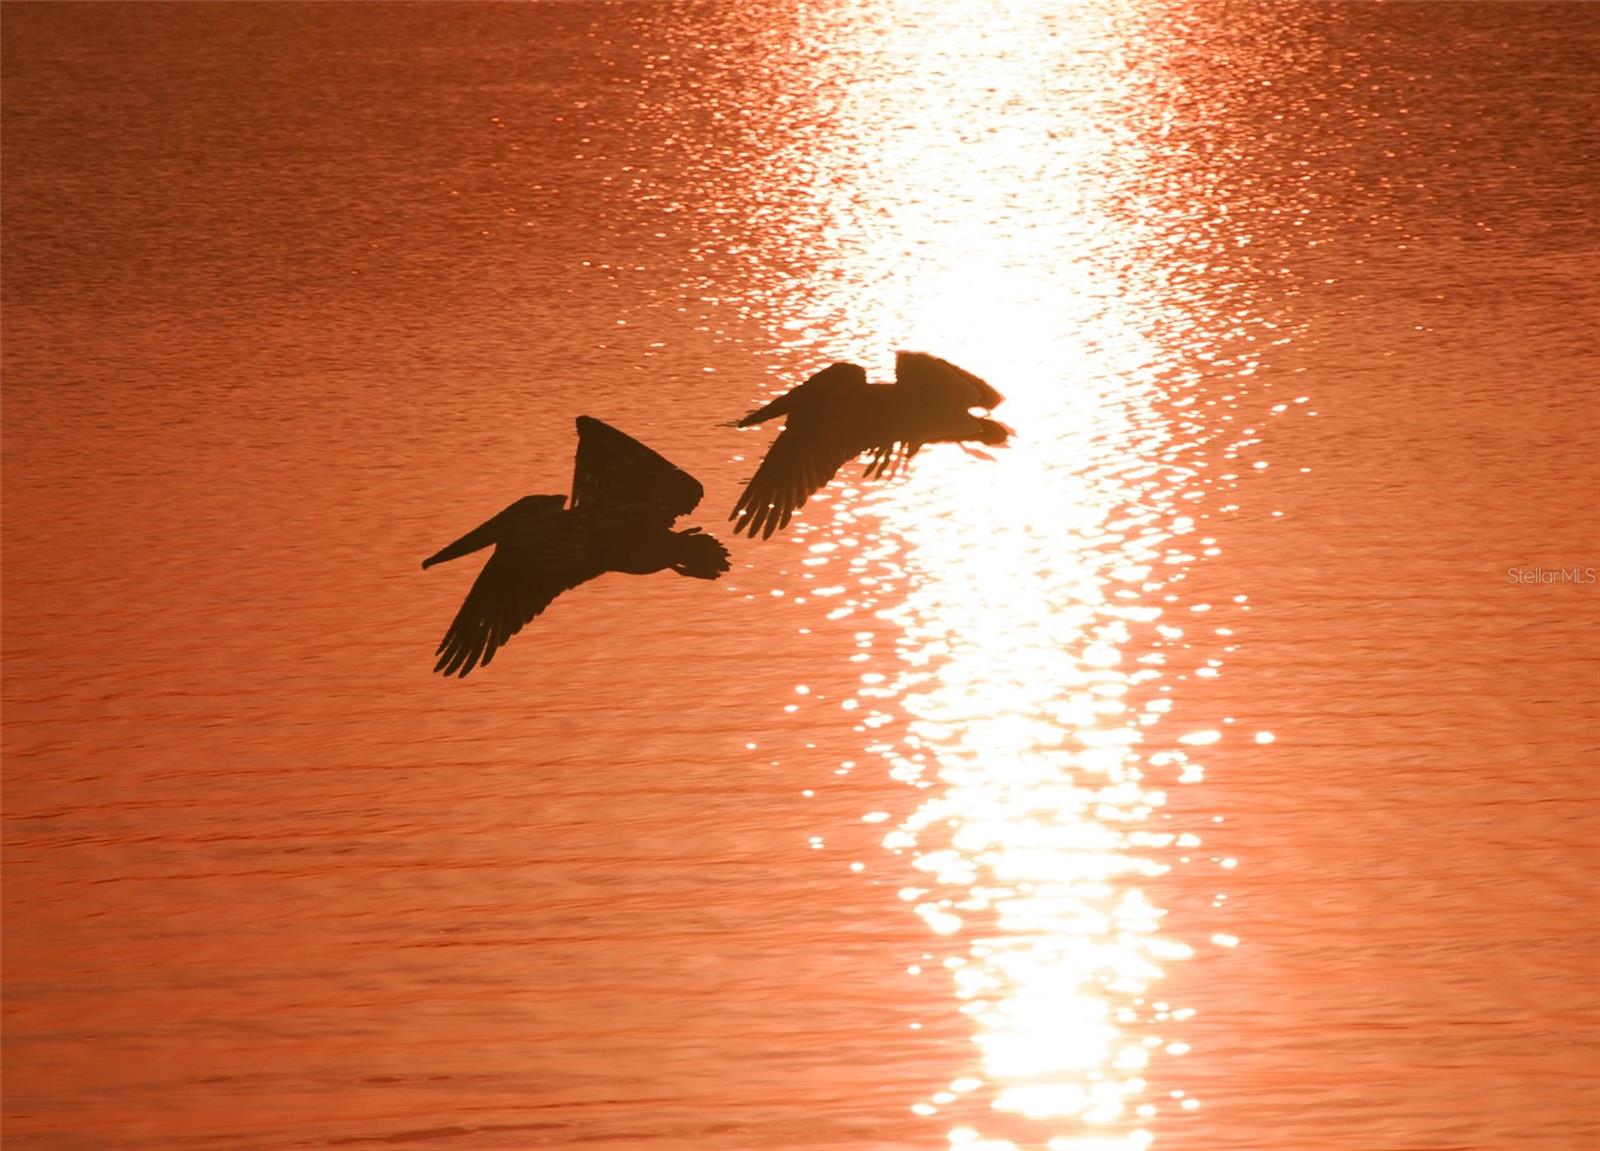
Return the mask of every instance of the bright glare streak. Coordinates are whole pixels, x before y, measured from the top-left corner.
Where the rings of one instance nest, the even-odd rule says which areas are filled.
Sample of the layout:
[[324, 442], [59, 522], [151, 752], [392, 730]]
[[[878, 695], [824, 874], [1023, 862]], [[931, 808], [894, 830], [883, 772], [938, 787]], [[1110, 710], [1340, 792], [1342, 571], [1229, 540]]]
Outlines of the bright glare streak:
[[[1167, 936], [1151, 887], [1201, 842], [1166, 820], [1167, 787], [1204, 779], [1199, 753], [1222, 737], [1216, 728], [1169, 732], [1176, 683], [1221, 675], [1222, 660], [1184, 657], [1199, 632], [1222, 635], [1228, 604], [1184, 601], [1185, 568], [1220, 551], [1207, 500], [1238, 477], [1205, 473], [1206, 426], [1189, 417], [1194, 358], [1159, 337], [1195, 326], [1163, 288], [1122, 257], [1147, 241], [1145, 204], [1109, 175], [1137, 162], [1142, 140], [1117, 121], [1058, 124], [1038, 94], [1089, 72], [1111, 108], [1134, 95], [1120, 63], [1127, 23], [1109, 8], [1014, 5], [975, 23], [962, 5], [854, 8], [848, 51], [829, 52], [819, 82], [842, 97], [806, 162], [828, 211], [829, 289], [784, 300], [799, 346], [824, 329], [856, 340], [849, 352], [878, 380], [890, 379], [895, 348], [931, 350], [985, 376], [1008, 398], [996, 415], [1019, 433], [987, 463], [945, 446], [929, 447], [902, 481], [831, 489], [832, 518], [798, 525], [812, 590], [832, 621], [859, 620], [861, 687], [846, 706], [898, 781], [919, 789], [920, 807], [884, 831], [882, 845], [903, 867], [898, 896], [926, 925], [935, 958], [916, 968], [947, 971], [953, 1000], [971, 1025], [977, 1072], [914, 1103], [919, 1116], [964, 1107], [948, 1134], [952, 1148], [1011, 1148], [971, 1116], [969, 1101], [982, 1098], [1001, 1121], [1037, 1123], [1034, 1141], [1060, 1151], [1143, 1151], [1153, 1139], [1145, 1076], [1170, 1067], [1188, 1045], [1156, 1034], [1193, 1012], [1150, 1002], [1169, 965], [1192, 955], [1190, 944]], [[967, 122], [976, 108], [1008, 110], [930, 149], [930, 135], [903, 125]]]

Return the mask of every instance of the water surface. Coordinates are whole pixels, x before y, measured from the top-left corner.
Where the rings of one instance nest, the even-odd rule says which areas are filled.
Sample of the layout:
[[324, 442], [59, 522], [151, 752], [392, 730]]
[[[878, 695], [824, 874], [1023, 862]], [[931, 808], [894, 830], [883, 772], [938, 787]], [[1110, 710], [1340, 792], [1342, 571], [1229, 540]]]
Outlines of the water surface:
[[[1584, 5], [1080, 6], [854, 4], [805, 9], [729, 5], [7, 5], [4, 58], [6, 1134], [17, 1150], [364, 1147], [1296, 1149], [1590, 1148], [1597, 1138], [1597, 584], [1593, 107], [1600, 20]], [[1019, 438], [987, 464], [940, 446], [890, 485], [838, 484], [779, 539], [738, 543], [723, 582], [609, 576], [567, 596], [468, 681], [430, 676], [431, 651], [473, 574], [416, 562], [518, 495], [567, 490], [576, 414], [618, 423], [705, 481], [698, 522], [716, 531], [771, 436], [719, 425], [836, 358], [888, 379], [896, 347], [930, 349], [991, 379]]]

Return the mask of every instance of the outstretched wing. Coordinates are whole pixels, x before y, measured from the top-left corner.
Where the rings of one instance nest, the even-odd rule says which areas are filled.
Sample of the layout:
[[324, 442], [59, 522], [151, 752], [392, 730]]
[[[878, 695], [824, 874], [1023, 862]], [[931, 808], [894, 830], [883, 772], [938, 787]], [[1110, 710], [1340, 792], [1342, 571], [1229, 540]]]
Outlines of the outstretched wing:
[[703, 487], [696, 479], [632, 437], [595, 418], [580, 415], [576, 421], [579, 438], [573, 477], [572, 508], [668, 529], [675, 519], [692, 511], [703, 497]]
[[737, 520], [735, 532], [766, 538], [789, 523], [795, 510], [833, 478], [840, 466], [874, 444], [874, 431], [867, 425], [869, 387], [864, 369], [854, 364], [836, 363], [767, 405], [737, 421], [741, 427], [786, 414], [785, 427], [770, 448], [729, 517]]
[[900, 351], [896, 357], [896, 386], [913, 391], [920, 397], [920, 402], [956, 408], [962, 411], [974, 407], [993, 409], [1005, 398], [983, 379], [941, 358], [920, 352]]
[[736, 422], [736, 427], [747, 427], [783, 415], [792, 416], [787, 426], [793, 426], [793, 416], [810, 421], [851, 409], [853, 399], [868, 386], [865, 370], [856, 364], [836, 362], [762, 407], [747, 414]]
[[542, 514], [550, 509], [538, 509], [540, 514], [531, 514], [502, 525], [495, 551], [481, 571], [437, 648], [436, 672], [464, 676], [480, 664], [488, 666], [498, 649], [547, 607], [558, 595], [603, 573], [605, 569], [593, 560], [583, 536], [572, 530], [557, 508], [555, 516]]

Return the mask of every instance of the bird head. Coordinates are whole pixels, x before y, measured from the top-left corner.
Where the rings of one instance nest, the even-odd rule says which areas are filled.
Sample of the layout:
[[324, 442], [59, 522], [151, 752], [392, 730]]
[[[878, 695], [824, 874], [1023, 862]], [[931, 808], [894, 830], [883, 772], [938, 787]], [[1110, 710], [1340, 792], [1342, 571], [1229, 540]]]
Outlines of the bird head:
[[980, 442], [989, 445], [1004, 445], [1013, 433], [1012, 429], [1006, 425], [991, 418], [974, 416], [975, 436]]

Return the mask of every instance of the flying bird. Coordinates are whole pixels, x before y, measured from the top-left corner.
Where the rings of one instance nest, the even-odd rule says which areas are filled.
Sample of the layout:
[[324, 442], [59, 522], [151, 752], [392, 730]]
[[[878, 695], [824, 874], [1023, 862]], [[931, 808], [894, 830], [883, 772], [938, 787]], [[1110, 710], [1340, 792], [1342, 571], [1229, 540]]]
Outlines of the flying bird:
[[788, 418], [728, 519], [737, 519], [734, 533], [767, 538], [786, 525], [812, 494], [827, 485], [841, 466], [866, 452], [873, 453], [862, 476], [867, 479], [884, 476], [907, 464], [924, 444], [938, 442], [1005, 444], [1011, 430], [996, 420], [972, 414], [972, 409], [993, 409], [1004, 397], [981, 378], [942, 359], [924, 353], [901, 351], [896, 356], [896, 382], [891, 385], [869, 385], [864, 369], [852, 363], [834, 363], [770, 403], [740, 418], [734, 426], [747, 427], [782, 415]]
[[609, 571], [646, 575], [669, 568], [683, 576], [714, 581], [730, 567], [726, 547], [697, 527], [674, 532], [673, 522], [692, 511], [703, 497], [702, 484], [643, 444], [599, 420], [583, 415], [575, 421], [579, 438], [569, 505], [562, 495], [531, 495], [520, 499], [483, 524], [422, 561], [423, 569], [493, 545], [494, 549], [436, 650], [435, 672], [464, 676], [480, 664], [487, 667], [500, 647], [548, 607], [557, 596]]

